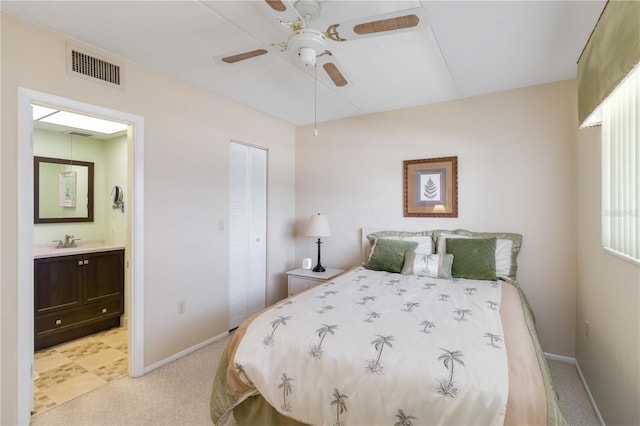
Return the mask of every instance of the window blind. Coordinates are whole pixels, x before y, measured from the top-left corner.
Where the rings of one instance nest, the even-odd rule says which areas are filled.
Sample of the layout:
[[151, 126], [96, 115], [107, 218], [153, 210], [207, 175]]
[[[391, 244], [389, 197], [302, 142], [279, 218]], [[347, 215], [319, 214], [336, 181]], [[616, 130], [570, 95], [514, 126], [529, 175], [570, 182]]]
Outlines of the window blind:
[[605, 248], [632, 261], [640, 263], [640, 97], [640, 67], [637, 66], [602, 104], [602, 243]]

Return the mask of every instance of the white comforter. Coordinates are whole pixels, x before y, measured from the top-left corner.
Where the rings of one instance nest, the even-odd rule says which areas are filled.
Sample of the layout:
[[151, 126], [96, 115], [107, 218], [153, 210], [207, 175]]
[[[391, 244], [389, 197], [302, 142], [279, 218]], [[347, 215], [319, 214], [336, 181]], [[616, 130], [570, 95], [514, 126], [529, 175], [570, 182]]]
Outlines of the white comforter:
[[234, 361], [241, 378], [248, 384], [253, 384], [264, 398], [280, 412], [301, 422], [318, 425], [333, 425], [502, 424], [504, 420], [508, 392], [507, 361], [499, 312], [502, 283], [471, 280], [448, 280], [380, 272], [357, 268], [328, 283], [314, 288], [276, 306], [253, 321], [238, 348]]

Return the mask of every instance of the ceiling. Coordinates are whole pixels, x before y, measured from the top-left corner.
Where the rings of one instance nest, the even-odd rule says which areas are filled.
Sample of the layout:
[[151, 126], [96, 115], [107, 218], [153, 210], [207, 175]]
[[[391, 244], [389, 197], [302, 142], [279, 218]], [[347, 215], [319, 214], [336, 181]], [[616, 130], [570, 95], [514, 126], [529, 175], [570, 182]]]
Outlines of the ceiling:
[[[50, 28], [162, 73], [211, 91], [296, 125], [302, 125], [371, 113], [445, 101], [516, 88], [575, 78], [577, 60], [607, 0], [572, 1], [320, 1], [321, 13], [306, 26], [324, 32], [330, 24], [340, 23], [345, 31], [375, 16], [389, 17], [412, 14], [420, 18], [417, 27], [363, 36], [352, 35], [346, 42], [328, 40], [326, 48], [348, 83], [338, 88], [321, 67], [299, 65], [296, 52], [281, 52], [270, 43], [286, 42], [291, 30], [277, 21], [296, 19], [293, 2], [283, 0], [286, 12], [277, 12], [264, 1], [4, 1], [0, 3], [2, 10]], [[222, 57], [263, 48], [267, 54], [232, 64], [221, 62]], [[330, 57], [326, 55], [318, 59], [319, 65]], [[122, 76], [126, 80], [126, 65]]]

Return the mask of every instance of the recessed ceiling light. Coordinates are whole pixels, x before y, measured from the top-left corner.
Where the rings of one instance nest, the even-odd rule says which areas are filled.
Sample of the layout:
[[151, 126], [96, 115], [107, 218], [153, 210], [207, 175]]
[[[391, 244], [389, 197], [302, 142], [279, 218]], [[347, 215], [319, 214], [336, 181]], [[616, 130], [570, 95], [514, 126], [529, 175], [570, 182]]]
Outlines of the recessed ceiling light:
[[129, 125], [120, 123], [83, 115], [65, 111], [60, 111], [56, 113], [46, 116], [39, 121], [87, 130], [107, 134], [112, 134], [127, 130]]
[[48, 115], [52, 114], [58, 111], [59, 110], [55, 109], [38, 105], [32, 104], [33, 110], [33, 120], [39, 120], [44, 117]]

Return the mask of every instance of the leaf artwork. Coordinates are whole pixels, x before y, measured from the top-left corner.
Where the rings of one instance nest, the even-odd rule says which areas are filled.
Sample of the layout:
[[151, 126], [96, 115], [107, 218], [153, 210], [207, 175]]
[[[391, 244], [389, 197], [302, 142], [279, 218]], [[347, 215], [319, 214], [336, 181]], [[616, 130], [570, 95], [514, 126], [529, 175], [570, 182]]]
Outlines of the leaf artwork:
[[398, 279], [392, 279], [387, 282], [387, 285], [392, 286], [390, 285], [395, 285], [400, 283], [400, 280]]
[[369, 289], [369, 286], [367, 285], [363, 285], [357, 290], [362, 291], [366, 291], [364, 290]]
[[421, 322], [420, 326], [423, 326], [423, 330], [422, 328], [421, 332], [428, 334], [430, 333], [429, 329], [434, 328], [435, 328], [436, 324], [436, 323], [426, 320], [425, 320]]
[[427, 290], [430, 290], [435, 286], [437, 285], [434, 283], [425, 283], [423, 287], [423, 288]]
[[243, 381], [251, 386], [254, 386], [253, 382], [250, 380], [241, 364], [235, 363], [235, 368], [238, 374], [243, 380]]
[[415, 307], [419, 307], [421, 303], [417, 302], [408, 302], [406, 303], [405, 303], [403, 311], [408, 312], [412, 312], [412, 309]]
[[491, 301], [490, 300], [486, 302], [491, 310], [497, 310], [497, 309], [499, 305], [497, 302]]
[[325, 305], [324, 307], [323, 305], [319, 311], [316, 311], [321, 314], [325, 313], [325, 312], [333, 309], [335, 307], [331, 305]]
[[287, 401], [287, 397], [292, 391], [292, 387], [291, 383], [294, 379], [287, 377], [286, 373], [282, 373], [281, 379], [281, 383], [278, 385], [278, 389], [282, 389], [283, 395], [283, 403], [281, 407], [284, 411], [288, 412], [292, 411], [289, 402]]
[[458, 309], [454, 310], [454, 312], [457, 316], [455, 319], [459, 321], [467, 321], [466, 315], [472, 315], [472, 313], [470, 310], [466, 309]]
[[322, 299], [323, 299], [330, 295], [334, 295], [337, 294], [337, 291], [333, 290], [327, 290], [329, 291], [325, 291], [322, 295], [316, 297]]
[[459, 358], [463, 356], [462, 351], [450, 351], [446, 349], [440, 348], [444, 353], [439, 356], [438, 360], [443, 362], [444, 366], [449, 372], [448, 378], [442, 379], [438, 383], [437, 391], [447, 397], [454, 398], [457, 394], [458, 390], [455, 386], [454, 377], [454, 367], [456, 363], [464, 367], [464, 362]]
[[374, 301], [376, 298], [376, 296], [366, 296], [362, 298], [361, 297], [361, 302], [357, 302], [357, 304], [364, 305], [368, 302], [370, 301]]
[[396, 295], [401, 296], [406, 292], [408, 291], [405, 289], [399, 288], [398, 290], [397, 288]]
[[440, 293], [438, 301], [439, 299], [439, 301], [443, 301], [443, 302], [448, 300], [450, 296], [446, 294], [441, 294]]
[[465, 288], [464, 290], [465, 294], [469, 295], [473, 295], [477, 290], [477, 288], [470, 287], [472, 288]]
[[289, 301], [283, 303], [277, 306], [275, 309], [282, 309], [284, 306], [293, 304], [293, 301], [289, 300]]
[[427, 182], [424, 186], [423, 191], [423, 195], [428, 199], [433, 199], [437, 196], [438, 188], [431, 178], [432, 177], [429, 177]]
[[493, 334], [488, 332], [483, 336], [490, 339], [490, 342], [486, 344], [495, 348], [499, 348], [501, 347], [495, 343], [497, 342], [501, 342], [503, 341], [502, 336]]
[[417, 418], [411, 415], [406, 415], [402, 409], [398, 409], [398, 413], [396, 414], [396, 418], [398, 418], [398, 422], [395, 423], [394, 426], [413, 426], [413, 424], [411, 420], [417, 420]]
[[332, 395], [334, 399], [329, 403], [336, 406], [336, 421], [333, 426], [343, 426], [343, 422], [340, 421], [340, 414], [341, 414], [347, 411], [346, 399], [348, 399], [347, 395], [343, 394], [335, 387]]
[[376, 312], [369, 312], [364, 320], [366, 322], [372, 323], [374, 318], [375, 319], [380, 318], [381, 314]]
[[371, 342], [377, 352], [377, 359], [372, 359], [367, 361], [366, 371], [370, 373], [382, 374], [383, 367], [381, 363], [381, 358], [383, 350], [385, 346], [392, 348], [392, 344], [390, 342], [394, 340], [394, 336], [387, 336], [375, 335], [378, 337], [373, 341]]
[[265, 336], [263, 340], [263, 344], [266, 346], [270, 346], [272, 345], [274, 340], [273, 338], [276, 331], [280, 325], [282, 325], [286, 326], [286, 320], [287, 322], [290, 318], [291, 320], [291, 316], [283, 317], [284, 316], [279, 316], [278, 318], [274, 320], [271, 324], [273, 329], [270, 335]]
[[319, 342], [311, 347], [309, 354], [315, 359], [320, 359], [323, 353], [322, 349], [322, 345], [325, 338], [327, 334], [335, 335], [334, 331], [339, 325], [331, 325], [323, 324], [320, 328], [316, 330], [319, 338]]

